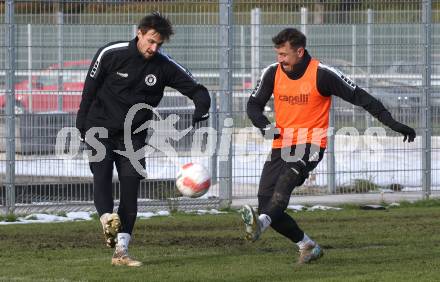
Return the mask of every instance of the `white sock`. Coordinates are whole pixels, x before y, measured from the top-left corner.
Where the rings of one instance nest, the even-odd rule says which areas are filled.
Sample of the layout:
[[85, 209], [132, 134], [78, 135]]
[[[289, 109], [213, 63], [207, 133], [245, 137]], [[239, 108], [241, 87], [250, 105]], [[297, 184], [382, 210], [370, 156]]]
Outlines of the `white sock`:
[[264, 214], [260, 214], [258, 218], [260, 223], [261, 230], [262, 232], [266, 230], [270, 225], [271, 223], [271, 219], [268, 215]]
[[127, 250], [128, 248], [129, 243], [131, 239], [131, 235], [127, 233], [118, 233], [117, 236], [117, 242], [116, 247], [122, 249]]
[[306, 245], [311, 243], [313, 245], [316, 243], [310, 238], [308, 236], [305, 232], [304, 235], [304, 236], [302, 240], [296, 243], [299, 248], [300, 249], [304, 249], [304, 248]]

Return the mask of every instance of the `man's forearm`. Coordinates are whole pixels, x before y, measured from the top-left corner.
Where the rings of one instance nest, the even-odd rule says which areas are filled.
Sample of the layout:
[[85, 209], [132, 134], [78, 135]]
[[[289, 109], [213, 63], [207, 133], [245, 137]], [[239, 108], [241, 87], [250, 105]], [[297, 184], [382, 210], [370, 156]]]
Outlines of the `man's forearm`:
[[263, 128], [267, 126], [270, 122], [267, 117], [263, 114], [264, 106], [255, 101], [255, 99], [251, 97], [248, 102], [247, 107], [247, 114], [251, 121], [254, 126], [258, 128]]

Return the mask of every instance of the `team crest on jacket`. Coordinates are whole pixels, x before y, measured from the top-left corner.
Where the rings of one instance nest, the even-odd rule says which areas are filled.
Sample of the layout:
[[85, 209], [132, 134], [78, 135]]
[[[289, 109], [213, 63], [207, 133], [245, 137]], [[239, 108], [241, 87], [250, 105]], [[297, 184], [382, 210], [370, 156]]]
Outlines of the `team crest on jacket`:
[[157, 80], [156, 76], [153, 74], [149, 74], [145, 77], [145, 81], [146, 85], [151, 86], [155, 85]]

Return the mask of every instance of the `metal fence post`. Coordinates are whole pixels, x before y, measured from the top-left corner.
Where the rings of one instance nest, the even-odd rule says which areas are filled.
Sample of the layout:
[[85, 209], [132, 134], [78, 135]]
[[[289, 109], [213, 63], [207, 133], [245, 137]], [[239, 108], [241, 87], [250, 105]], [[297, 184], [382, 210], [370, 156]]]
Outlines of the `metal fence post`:
[[424, 68], [422, 72], [422, 84], [423, 86], [421, 119], [422, 123], [421, 127], [422, 131], [422, 178], [423, 198], [428, 199], [431, 193], [431, 144], [432, 126], [430, 102], [431, 82], [431, 34], [432, 14], [431, 8], [432, 4], [430, 0], [424, 0], [422, 8], [422, 27], [423, 41], [423, 60]]
[[138, 29], [137, 25], [132, 25], [132, 36], [133, 38], [137, 36], [137, 33]]
[[5, 41], [7, 49], [6, 58], [6, 112], [6, 120], [5, 124], [6, 128], [6, 197], [6, 208], [8, 213], [13, 213], [15, 206], [15, 85], [15, 44], [14, 5], [14, 0], [7, 0], [5, 12], [5, 22], [6, 26]]
[[[232, 44], [232, 18], [233, 0], [223, 0], [219, 2], [219, 21], [220, 27], [219, 40], [220, 44], [219, 53], [219, 65], [220, 69], [219, 71], [220, 79], [219, 83], [220, 89], [220, 104], [219, 121], [220, 133], [224, 133], [223, 129], [227, 127], [228, 121], [224, 121], [232, 119], [232, 59], [233, 55]], [[228, 144], [227, 156], [225, 156], [219, 160], [219, 194], [221, 202], [220, 205], [222, 208], [229, 207], [232, 201], [232, 150], [230, 144]]]
[[28, 23], [27, 27], [28, 51], [28, 80], [29, 100], [29, 104], [28, 106], [29, 112], [32, 112], [33, 104], [33, 92], [32, 87], [33, 89], [32, 74], [32, 25]]
[[57, 31], [58, 59], [58, 91], [59, 91], [58, 96], [58, 111], [62, 112], [63, 108], [63, 94], [59, 92], [63, 92], [63, 73], [62, 75], [63, 69], [63, 41], [64, 37], [63, 32], [63, 18], [64, 14], [62, 10], [62, 4], [59, 5], [59, 10], [57, 13]]
[[57, 15], [58, 33], [57, 37], [58, 43], [58, 93], [58, 111], [62, 112], [63, 108], [63, 94], [59, 92], [63, 91], [63, 38], [63, 32], [64, 14], [62, 10], [62, 5], [59, 6], [60, 11], [58, 11]]
[[[372, 63], [372, 27], [374, 19], [373, 18], [373, 10], [368, 8], [367, 13], [367, 74], [366, 85], [369, 92], [371, 93], [370, 84], [371, 67]], [[370, 115], [366, 115], [366, 128], [370, 128], [370, 123], [371, 117]]]
[[[355, 76], [355, 72], [356, 72], [355, 66], [357, 65], [357, 29], [355, 24], [353, 24], [352, 27], [352, 66], [351, 70], [352, 80]], [[356, 123], [356, 114], [357, 110], [355, 105], [352, 105], [352, 122], [354, 127]]]
[[[242, 76], [241, 80], [241, 84], [244, 91], [248, 90], [246, 88], [245, 90], [246, 80], [245, 76], [246, 72], [246, 66], [245, 39], [245, 29], [244, 25], [241, 25], [240, 28], [240, 56], [241, 72], [240, 72]], [[243, 105], [242, 111], [245, 111], [245, 108], [247, 108]]]
[[308, 13], [308, 9], [305, 7], [301, 7], [300, 13], [301, 15], [301, 32], [305, 34], [306, 36], [307, 31]]
[[260, 70], [260, 34], [261, 16], [261, 12], [260, 8], [255, 8], [251, 10], [251, 79], [252, 87], [255, 87], [259, 78]]
[[[335, 117], [335, 112], [333, 108], [333, 106], [330, 111], [329, 120], [328, 145], [327, 143], [327, 173], [328, 191], [331, 195], [332, 194], [336, 192], [335, 169]], [[332, 105], [334, 99], [332, 97]]]
[[[215, 92], [210, 92], [211, 100], [211, 110], [209, 122], [209, 126], [214, 129], [216, 130], [217, 134], [220, 135], [218, 129], [218, 119], [217, 114], [218, 116], [217, 103], [217, 93]], [[216, 149], [215, 152], [211, 157], [210, 165], [211, 167], [211, 183], [212, 185], [217, 184], [218, 180], [217, 179], [218, 172], [217, 165], [218, 160], [217, 155], [218, 146], [217, 146], [219, 139], [217, 135], [216, 141], [215, 144]]]

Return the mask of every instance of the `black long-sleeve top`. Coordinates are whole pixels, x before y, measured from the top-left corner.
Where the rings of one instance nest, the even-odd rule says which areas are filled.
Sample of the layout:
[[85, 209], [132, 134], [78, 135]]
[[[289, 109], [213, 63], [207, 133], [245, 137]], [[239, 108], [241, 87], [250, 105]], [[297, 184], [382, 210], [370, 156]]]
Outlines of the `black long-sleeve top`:
[[[137, 48], [137, 38], [130, 41], [122, 41], [109, 43], [98, 50], [92, 62], [86, 78], [79, 109], [77, 115], [76, 126], [81, 132], [93, 127], [105, 127], [111, 132], [120, 133], [123, 129], [125, 117], [132, 106], [138, 103], [145, 103], [153, 107], [158, 105], [164, 94], [164, 88], [168, 86], [177, 90], [184, 95], [192, 99], [198, 112], [204, 114], [209, 111], [210, 103], [210, 97], [206, 88], [197, 82], [187, 70], [170, 57], [159, 52], [149, 59], [144, 58]], [[152, 118], [153, 112], [147, 109], [143, 109], [137, 112], [132, 123], [132, 131], [138, 125]]]
[[[372, 96], [363, 89], [359, 87], [345, 75], [336, 69], [321, 63], [320, 62], [317, 72], [317, 88], [320, 94], [327, 97], [333, 95], [337, 96], [350, 103], [363, 108], [385, 125], [389, 126], [396, 122], [392, 117], [390, 113], [381, 102]], [[270, 122], [263, 113], [264, 108], [273, 93], [275, 77], [278, 64], [277, 62], [264, 69], [260, 78], [247, 103], [247, 113], [253, 124], [258, 128], [265, 128]], [[282, 69], [287, 75], [291, 79], [295, 80], [301, 78], [305, 72], [311, 60], [311, 56], [306, 51], [301, 62], [295, 65], [292, 71], [287, 72]]]

